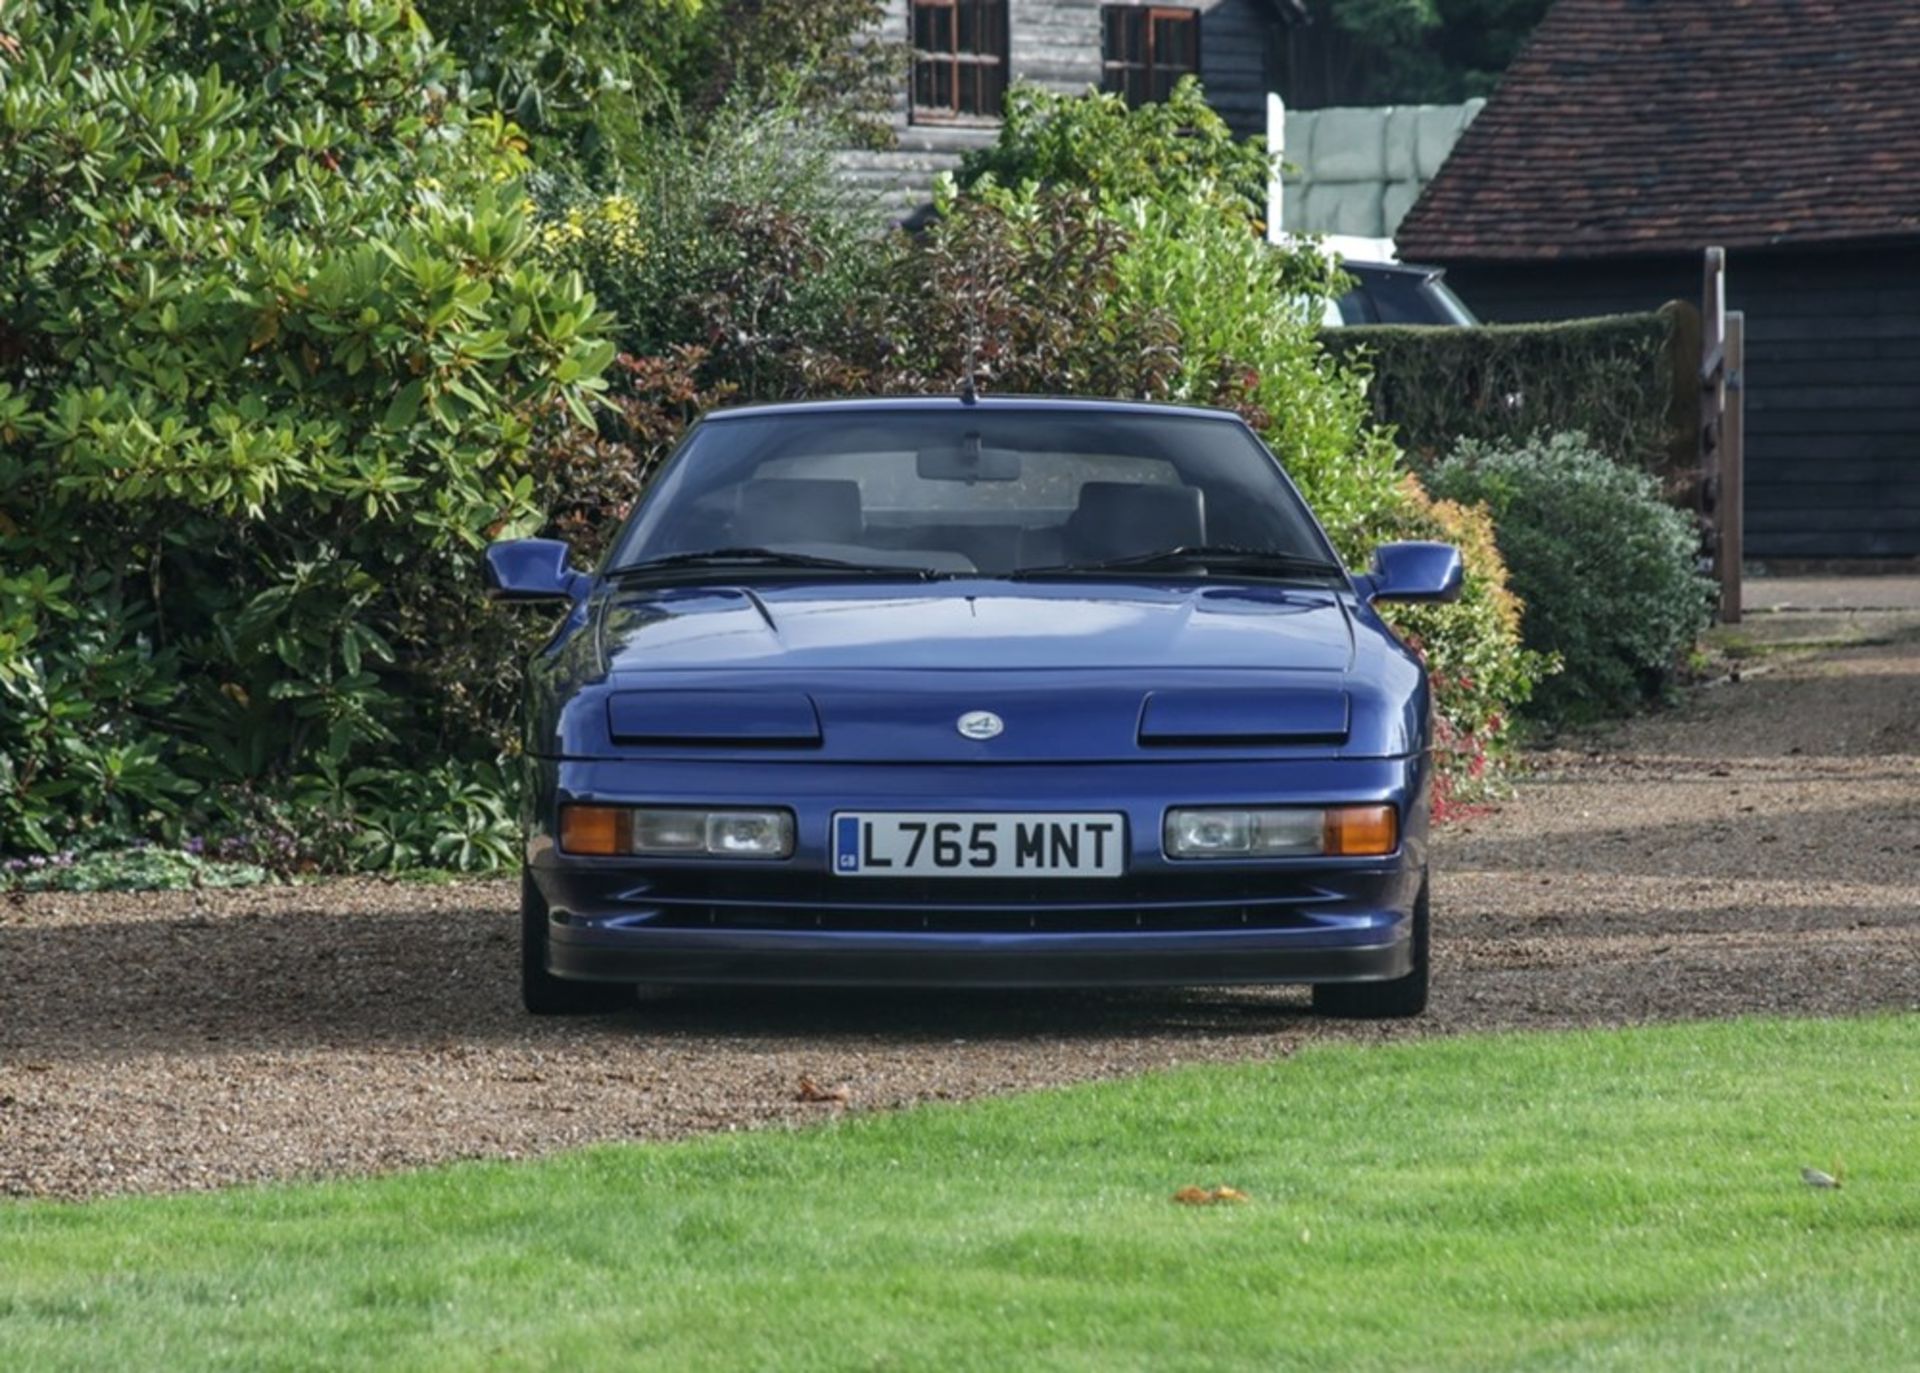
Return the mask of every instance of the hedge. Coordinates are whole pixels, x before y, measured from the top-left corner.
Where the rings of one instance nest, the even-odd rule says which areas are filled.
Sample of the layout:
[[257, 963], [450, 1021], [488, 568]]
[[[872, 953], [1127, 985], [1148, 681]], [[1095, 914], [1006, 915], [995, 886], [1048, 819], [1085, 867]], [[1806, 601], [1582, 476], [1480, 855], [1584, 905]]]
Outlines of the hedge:
[[1412, 466], [1422, 470], [1443, 458], [1460, 439], [1520, 444], [1538, 435], [1582, 430], [1593, 445], [1611, 457], [1660, 477], [1672, 497], [1685, 498], [1692, 490], [1697, 412], [1698, 313], [1677, 301], [1655, 312], [1553, 323], [1446, 328], [1369, 326], [1325, 330], [1321, 342], [1334, 355], [1362, 363], [1372, 375], [1369, 397], [1375, 421], [1394, 426]]

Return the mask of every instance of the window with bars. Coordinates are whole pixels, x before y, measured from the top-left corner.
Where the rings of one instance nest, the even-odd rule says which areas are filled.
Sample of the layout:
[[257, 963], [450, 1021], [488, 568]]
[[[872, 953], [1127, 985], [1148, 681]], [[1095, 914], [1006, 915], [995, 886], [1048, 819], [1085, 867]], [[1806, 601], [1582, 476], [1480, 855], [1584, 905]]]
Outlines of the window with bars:
[[1007, 82], [1008, 31], [1007, 0], [913, 0], [910, 6], [914, 55], [911, 105], [915, 120], [997, 119], [1001, 114]]
[[1121, 93], [1131, 106], [1165, 99], [1182, 76], [1199, 74], [1199, 16], [1197, 10], [1182, 8], [1110, 5], [1103, 6], [1103, 89]]

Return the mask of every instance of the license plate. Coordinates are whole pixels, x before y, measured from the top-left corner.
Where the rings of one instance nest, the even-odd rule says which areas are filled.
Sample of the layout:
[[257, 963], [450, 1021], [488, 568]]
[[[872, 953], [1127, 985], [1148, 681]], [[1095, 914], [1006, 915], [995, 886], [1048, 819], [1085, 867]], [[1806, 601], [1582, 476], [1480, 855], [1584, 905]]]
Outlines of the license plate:
[[1116, 877], [1124, 874], [1125, 817], [1117, 813], [1071, 814], [1047, 813], [845, 813], [834, 816], [833, 868], [838, 875], [857, 877]]

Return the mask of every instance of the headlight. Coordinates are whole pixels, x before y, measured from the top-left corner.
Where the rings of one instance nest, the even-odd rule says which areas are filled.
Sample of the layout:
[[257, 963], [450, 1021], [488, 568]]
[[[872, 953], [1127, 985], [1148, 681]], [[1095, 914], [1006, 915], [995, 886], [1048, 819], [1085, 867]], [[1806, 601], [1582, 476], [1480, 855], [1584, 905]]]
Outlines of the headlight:
[[779, 859], [791, 856], [794, 845], [794, 819], [786, 810], [707, 810], [616, 807], [576, 804], [560, 808], [560, 849], [569, 854], [600, 856], [655, 855]]
[[1177, 809], [1166, 812], [1163, 834], [1164, 853], [1173, 858], [1233, 858], [1313, 855], [1332, 856], [1380, 856], [1392, 853], [1398, 844], [1397, 812], [1390, 804], [1325, 808]]

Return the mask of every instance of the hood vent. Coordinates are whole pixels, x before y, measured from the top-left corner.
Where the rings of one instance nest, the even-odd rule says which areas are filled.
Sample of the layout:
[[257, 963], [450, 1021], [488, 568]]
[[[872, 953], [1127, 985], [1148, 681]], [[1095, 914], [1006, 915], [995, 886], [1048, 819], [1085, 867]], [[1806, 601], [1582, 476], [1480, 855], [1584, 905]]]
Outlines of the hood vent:
[[720, 744], [777, 747], [817, 747], [822, 739], [819, 719], [812, 698], [802, 693], [745, 691], [667, 691], [617, 692], [608, 698], [608, 723], [612, 741], [619, 744]]
[[1142, 710], [1138, 735], [1141, 746], [1256, 744], [1280, 745], [1345, 743], [1349, 735], [1350, 703], [1345, 691], [1269, 690], [1178, 690], [1149, 693]]

